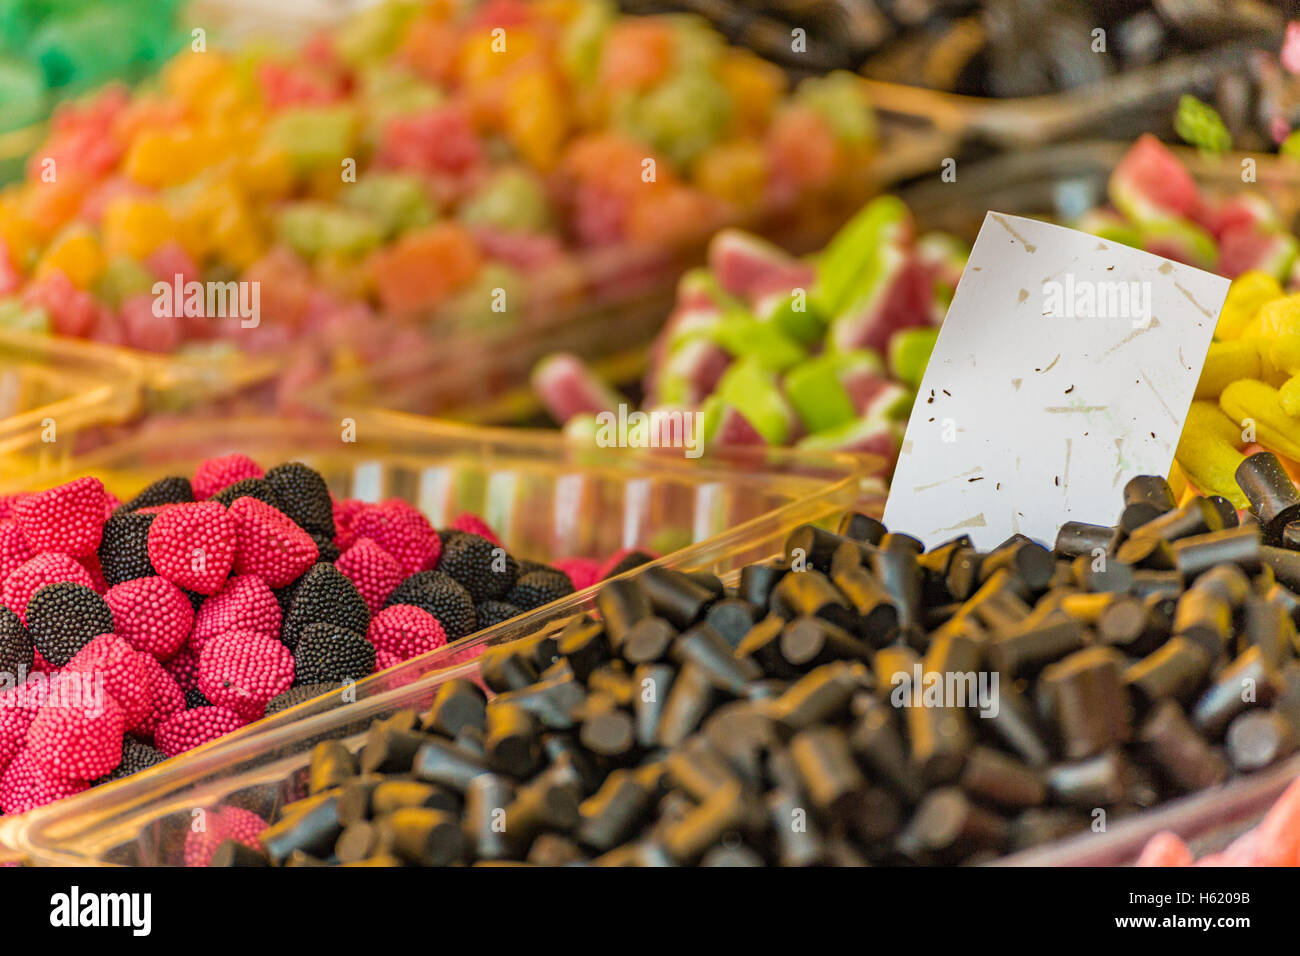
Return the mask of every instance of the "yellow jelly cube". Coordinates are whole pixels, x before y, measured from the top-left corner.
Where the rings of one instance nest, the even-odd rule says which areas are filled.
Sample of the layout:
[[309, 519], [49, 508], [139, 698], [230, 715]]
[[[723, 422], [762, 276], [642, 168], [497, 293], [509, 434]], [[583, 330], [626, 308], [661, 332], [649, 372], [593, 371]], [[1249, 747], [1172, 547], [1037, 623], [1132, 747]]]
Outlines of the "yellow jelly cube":
[[1249, 270], [1232, 281], [1215, 333], [1217, 339], [1229, 340], [1241, 337], [1244, 330], [1256, 317], [1264, 305], [1282, 296], [1282, 289], [1275, 277], [1259, 270]]
[[472, 31], [466, 35], [459, 57], [458, 71], [463, 83], [470, 88], [480, 88], [510, 71], [520, 61], [531, 58], [538, 52], [539, 42], [535, 33], [522, 27], [483, 28]]
[[504, 121], [509, 138], [524, 159], [535, 168], [544, 172], [554, 168], [566, 133], [566, 111], [557, 85], [549, 74], [539, 71], [528, 71], [511, 81], [504, 105]]
[[152, 198], [123, 196], [111, 200], [105, 207], [101, 224], [103, 249], [110, 257], [123, 256], [142, 261], [161, 245], [175, 237], [176, 223], [161, 202]]
[[202, 110], [223, 96], [223, 87], [228, 88], [237, 81], [237, 71], [228, 57], [217, 51], [198, 52], [186, 51], [176, 55], [164, 68], [161, 73], [163, 87], [171, 96], [196, 110]]
[[766, 127], [777, 102], [786, 91], [787, 83], [785, 75], [781, 70], [749, 51], [729, 49], [718, 64], [718, 78], [730, 95], [738, 125], [745, 129], [757, 131]]
[[45, 251], [38, 262], [35, 274], [38, 279], [56, 271], [62, 271], [74, 285], [84, 289], [91, 287], [104, 269], [105, 261], [97, 236], [88, 227], [77, 225], [66, 228], [59, 234]]
[[767, 177], [767, 164], [765, 152], [758, 144], [746, 140], [719, 144], [706, 150], [694, 161], [692, 179], [702, 190], [732, 203], [741, 208], [753, 208], [761, 201]]
[[188, 129], [165, 130], [147, 129], [137, 134], [132, 141], [124, 161], [123, 170], [128, 177], [141, 184], [154, 187], [165, 187], [187, 182], [212, 159], [208, 137], [203, 137]]
[[262, 199], [274, 199], [287, 197], [294, 185], [294, 165], [287, 151], [263, 145], [257, 147], [241, 158], [235, 170], [239, 184], [248, 196]]

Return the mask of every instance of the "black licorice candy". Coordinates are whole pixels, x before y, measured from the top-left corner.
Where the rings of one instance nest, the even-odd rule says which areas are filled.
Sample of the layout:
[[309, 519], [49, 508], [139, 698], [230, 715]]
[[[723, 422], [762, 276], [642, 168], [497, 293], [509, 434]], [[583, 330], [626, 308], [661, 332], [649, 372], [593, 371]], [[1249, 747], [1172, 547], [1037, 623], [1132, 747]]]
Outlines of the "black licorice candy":
[[1058, 557], [1073, 558], [1081, 556], [1094, 557], [1099, 553], [1106, 552], [1113, 537], [1115, 529], [1109, 526], [1087, 524], [1082, 522], [1072, 521], [1062, 525], [1058, 532], [1053, 551]]
[[1138, 729], [1137, 739], [1142, 747], [1173, 785], [1184, 791], [1195, 791], [1220, 783], [1226, 778], [1228, 770], [1226, 763], [1196, 731], [1176, 701], [1166, 700], [1155, 707]]
[[[616, 643], [605, 619], [572, 618], [506, 648], [508, 669], [488, 659], [503, 710], [536, 727], [536, 765], [493, 761], [501, 735], [461, 687], [452, 721], [404, 714], [380, 723], [371, 738], [405, 744], [407, 733], [422, 738], [408, 778], [317, 767], [322, 791], [286, 808], [276, 826], [288, 829], [333, 799], [340, 809], [335, 845], [290, 850], [273, 863], [371, 865], [414, 860], [394, 849], [385, 819], [408, 806], [453, 817], [466, 837], [457, 863], [595, 863], [599, 865], [975, 863], [1085, 827], [1096, 808], [1121, 816], [1227, 776], [1263, 767], [1295, 751], [1300, 722], [1300, 662], [1296, 661], [1300, 563], [1285, 549], [1261, 545], [1252, 521], [1234, 528], [1222, 502], [1196, 499], [1125, 531], [1090, 526], [1094, 542], [1107, 532], [1104, 554], [1065, 544], [1054, 555], [1019, 535], [983, 555], [961, 536], [922, 554], [915, 538], [882, 532], [873, 543], [806, 530], [813, 570], [789, 570], [784, 561], [740, 572], [743, 594], [710, 576], [652, 574], [659, 597], [632, 601], [642, 609]], [[485, 819], [474, 791], [495, 777], [514, 788], [505, 810], [508, 839], [479, 841], [471, 822]], [[629, 800], [636, 820], [585, 840], [578, 831]], [[638, 628], [659, 633], [640, 651], [629, 651], [628, 634]], [[1000, 681], [987, 701], [978, 679]], [[310, 768], [294, 781], [294, 793], [306, 789]], [[1126, 547], [1139, 556], [1131, 566], [1116, 553]], [[896, 624], [868, 626], [877, 612]], [[348, 755], [331, 749], [338, 766], [346, 768]], [[1255, 697], [1234, 692], [1249, 682]], [[611, 601], [611, 618], [627, 609]]]
[[1262, 769], [1294, 752], [1300, 744], [1300, 737], [1294, 719], [1285, 715], [1276, 708], [1248, 711], [1236, 717], [1229, 726], [1226, 737], [1226, 749], [1233, 766], [1239, 771], [1248, 772]]
[[1044, 695], [1059, 736], [1060, 751], [1066, 760], [1081, 760], [1128, 741], [1131, 731], [1131, 720], [1126, 690], [1122, 681], [1123, 655], [1111, 648], [1093, 647], [1075, 652], [1044, 669], [1039, 680], [1040, 693]]
[[426, 732], [434, 732], [454, 738], [465, 727], [483, 728], [485, 723], [486, 697], [478, 685], [466, 678], [456, 678], [443, 683], [436, 692], [432, 704], [421, 725]]
[[784, 548], [784, 561], [797, 572], [811, 568], [828, 575], [831, 573], [831, 562], [836, 549], [846, 541], [844, 537], [814, 525], [806, 524], [798, 527], [787, 537]]
[[712, 604], [706, 614], [704, 623], [715, 632], [725, 639], [733, 649], [738, 645], [760, 616], [760, 608], [746, 601], [734, 598], [724, 598]]
[[1280, 544], [1286, 526], [1300, 518], [1300, 493], [1275, 455], [1267, 452], [1259, 452], [1245, 458], [1237, 467], [1235, 479], [1250, 502], [1252, 511], [1261, 521], [1265, 543], [1272, 545]]
[[428, 866], [444, 866], [465, 860], [469, 847], [467, 838], [458, 819], [451, 814], [428, 808], [405, 807], [394, 811], [380, 819], [379, 823], [384, 833], [384, 839], [391, 847], [394, 854], [406, 862]]
[[844, 514], [837, 526], [837, 534], [858, 541], [876, 545], [880, 544], [887, 532], [886, 527], [876, 519], [864, 514], [854, 512]]
[[606, 629], [610, 643], [616, 649], [620, 647], [626, 634], [638, 621], [651, 616], [653, 612], [648, 595], [636, 580], [617, 579], [607, 582], [597, 593], [595, 604]]
[[701, 617], [707, 607], [714, 599], [714, 593], [679, 571], [661, 567], [648, 568], [637, 578], [650, 600], [651, 606], [655, 614], [667, 620], [679, 629], [685, 629]]

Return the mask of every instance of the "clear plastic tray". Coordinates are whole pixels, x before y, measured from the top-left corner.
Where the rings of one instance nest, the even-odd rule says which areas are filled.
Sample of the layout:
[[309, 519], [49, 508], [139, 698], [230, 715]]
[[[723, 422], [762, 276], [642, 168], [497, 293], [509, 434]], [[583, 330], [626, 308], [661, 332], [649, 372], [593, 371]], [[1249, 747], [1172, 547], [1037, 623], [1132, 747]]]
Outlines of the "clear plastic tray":
[[968, 96], [868, 78], [868, 92], [878, 109], [892, 115], [924, 120], [958, 135], [962, 140], [988, 144], [999, 149], [1014, 150], [1038, 147], [1068, 139], [1104, 135], [1123, 139], [1151, 131], [1171, 136], [1173, 112], [1180, 95], [1213, 86], [1221, 77], [1245, 73], [1255, 46], [1247, 41], [1235, 41], [1208, 50], [1174, 55], [1149, 66], [1139, 67], [1072, 90], [1034, 96], [1002, 99]]
[[1161, 831], [1170, 830], [1185, 840], [1197, 858], [1219, 850], [1257, 823], [1287, 787], [1300, 776], [1300, 755], [1294, 755], [1275, 766], [1186, 797], [1117, 822], [1104, 833], [1086, 832], [1056, 843], [1032, 849], [1003, 858], [996, 865], [1019, 866], [1119, 866], [1134, 864], [1149, 839]]
[[[470, 659], [486, 646], [513, 640], [540, 629], [560, 629], [571, 614], [592, 607], [590, 592], [537, 619], [520, 618], [422, 659], [419, 669], [398, 668], [368, 679], [355, 703], [340, 705], [332, 698], [316, 699], [261, 723], [255, 736], [247, 729], [119, 783], [96, 789], [0, 824], [0, 838], [10, 852], [42, 865], [180, 865], [185, 834], [198, 807], [210, 811], [225, 804], [251, 809], [269, 820], [277, 807], [303, 796], [303, 773], [312, 745], [323, 739], [340, 739], [359, 745], [370, 722], [404, 708], [425, 709], [443, 681], [476, 675], [477, 662]], [[1218, 850], [1255, 823], [1300, 772], [1299, 754], [1277, 766], [1121, 820], [1104, 833], [1086, 833], [994, 861], [998, 866], [1115, 866], [1133, 863], [1148, 839], [1163, 830], [1173, 830], [1189, 842], [1197, 856]], [[715, 562], [684, 561], [680, 567], [718, 567]]]
[[[698, 460], [605, 449], [596, 454], [567, 445], [558, 435], [515, 430], [491, 431], [390, 415], [356, 420], [357, 442], [344, 444], [335, 425], [250, 420], [157, 429], [22, 483], [29, 488], [92, 472], [119, 494], [128, 494], [159, 474], [190, 469], [198, 457], [239, 449], [266, 463], [287, 459], [305, 460], [321, 471], [335, 493], [374, 500], [399, 494], [416, 504], [438, 525], [466, 509], [484, 514], [513, 552], [529, 557], [604, 556], [619, 547], [647, 546], [665, 526], [678, 530], [681, 546], [658, 559], [664, 565], [726, 573], [774, 553], [797, 524], [827, 520], [850, 506], [878, 511], [882, 501], [863, 497], [863, 478], [880, 464], [858, 456], [796, 454], [772, 449], [728, 459]], [[57, 835], [22, 818], [2, 821], [0, 843], [36, 862], [121, 862], [108, 851], [121, 837], [104, 838], [98, 828], [124, 814], [120, 801], [130, 803], [130, 819], [165, 816], [176, 799], [190, 808], [219, 790], [243, 789], [245, 772], [274, 776], [281, 766], [301, 759], [314, 739], [428, 696], [436, 682], [475, 666], [472, 660], [488, 645], [514, 640], [591, 607], [596, 589], [591, 588], [358, 682], [356, 702], [339, 709], [335, 697], [318, 698], [263, 720], [147, 772], [32, 812], [56, 823]], [[145, 862], [177, 862], [156, 854]], [[71, 819], [78, 838], [64, 831]]]
[[38, 469], [54, 467], [70, 458], [79, 439], [89, 431], [128, 420], [137, 411], [141, 398], [142, 368], [128, 357], [110, 353], [89, 353], [58, 339], [0, 330], [0, 479], [17, 477]]

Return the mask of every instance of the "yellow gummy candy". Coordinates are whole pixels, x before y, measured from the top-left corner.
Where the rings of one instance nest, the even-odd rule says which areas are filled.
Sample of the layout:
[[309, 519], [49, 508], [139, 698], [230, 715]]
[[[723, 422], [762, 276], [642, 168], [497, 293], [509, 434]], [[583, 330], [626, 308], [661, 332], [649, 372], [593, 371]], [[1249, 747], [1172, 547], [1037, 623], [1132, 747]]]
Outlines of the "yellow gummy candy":
[[105, 261], [98, 238], [92, 231], [83, 226], [72, 226], [62, 231], [45, 251], [38, 262], [35, 274], [38, 279], [56, 271], [62, 271], [72, 283], [82, 289], [89, 288], [103, 271]]
[[1195, 399], [1216, 399], [1225, 387], [1232, 382], [1246, 378], [1261, 378], [1261, 355], [1254, 341], [1216, 341], [1211, 344], [1203, 370], [1195, 391]]
[[1180, 501], [1184, 494], [1189, 488], [1188, 480], [1180, 465], [1176, 460], [1171, 464], [1168, 478], [1168, 482], [1175, 501]]
[[1300, 458], [1300, 417], [1289, 416], [1281, 406], [1278, 390], [1263, 382], [1243, 379], [1226, 387], [1220, 397], [1220, 407], [1233, 422], [1241, 423], [1241, 428], [1248, 432], [1252, 430], [1257, 441], [1262, 445], [1288, 458]]
[[1215, 334], [1217, 339], [1228, 340], [1239, 338], [1264, 305], [1282, 296], [1282, 289], [1274, 276], [1258, 270], [1249, 270], [1233, 281], [1221, 312]]
[[561, 93], [552, 77], [543, 71], [534, 70], [523, 73], [511, 82], [504, 104], [504, 119], [507, 135], [523, 157], [535, 168], [547, 172], [555, 165], [565, 136], [566, 112]]
[[1295, 375], [1279, 388], [1279, 405], [1287, 415], [1294, 417], [1300, 417], [1300, 375]]
[[1300, 294], [1292, 294], [1271, 300], [1261, 307], [1258, 314], [1261, 335], [1267, 339], [1300, 332]]
[[1240, 431], [1231, 419], [1211, 401], [1194, 401], [1190, 407], [1185, 428], [1176, 451], [1175, 460], [1188, 480], [1204, 493], [1222, 495], [1240, 509], [1249, 504], [1235, 481], [1235, 472], [1244, 458], [1239, 449], [1243, 444]]
[[179, 128], [174, 130], [145, 129], [135, 136], [127, 152], [123, 166], [125, 174], [133, 180], [146, 186], [163, 187], [184, 183], [191, 179], [212, 160], [211, 137], [202, 136], [191, 130]]
[[155, 199], [124, 196], [110, 201], [105, 207], [101, 224], [103, 249], [110, 257], [125, 256], [141, 261], [174, 236], [176, 224], [164, 206]]

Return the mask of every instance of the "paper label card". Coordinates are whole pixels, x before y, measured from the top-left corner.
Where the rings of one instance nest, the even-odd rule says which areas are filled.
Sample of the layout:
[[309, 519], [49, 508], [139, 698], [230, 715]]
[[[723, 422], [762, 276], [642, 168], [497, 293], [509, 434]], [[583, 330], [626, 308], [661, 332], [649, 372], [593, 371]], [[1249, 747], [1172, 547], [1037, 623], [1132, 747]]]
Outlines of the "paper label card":
[[1122, 487], [1134, 475], [1167, 475], [1229, 285], [1227, 279], [1079, 231], [989, 211], [983, 223], [927, 367], [907, 429], [884, 514], [887, 526], [923, 539], [928, 548], [965, 532], [979, 548], [990, 549], [1017, 532], [1051, 546], [1061, 524], [1071, 520], [1110, 525], [1120, 514]]

